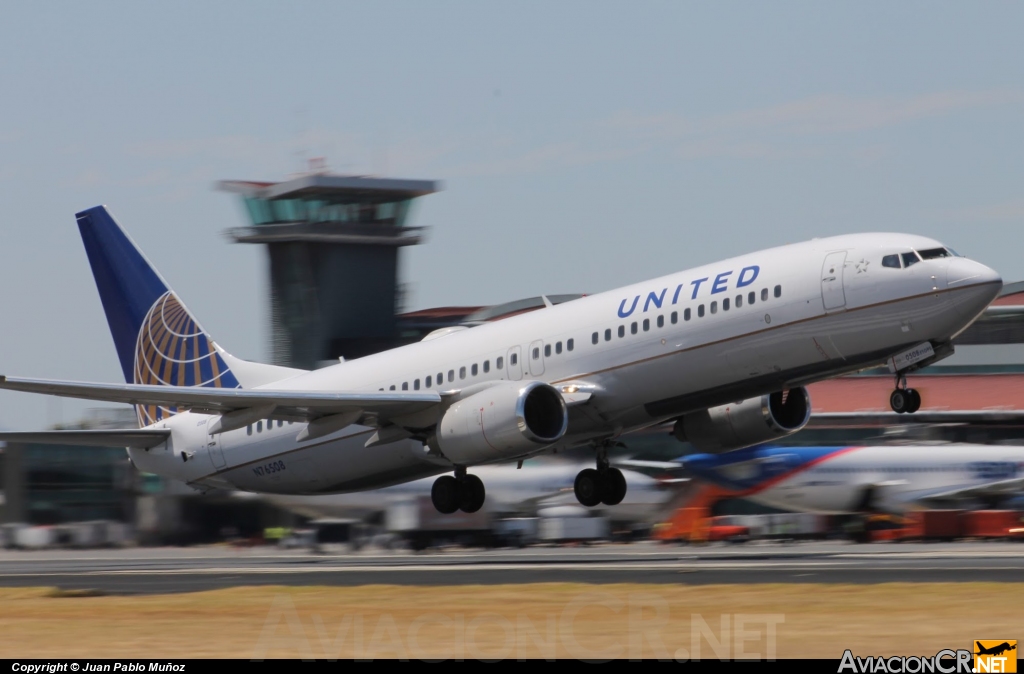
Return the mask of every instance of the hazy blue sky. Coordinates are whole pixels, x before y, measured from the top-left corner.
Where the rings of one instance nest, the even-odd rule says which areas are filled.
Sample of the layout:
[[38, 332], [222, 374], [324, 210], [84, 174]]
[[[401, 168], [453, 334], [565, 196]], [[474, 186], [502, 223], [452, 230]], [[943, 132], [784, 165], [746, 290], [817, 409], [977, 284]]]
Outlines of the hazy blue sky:
[[[222, 231], [244, 223], [236, 197], [212, 189], [216, 179], [283, 179], [301, 167], [301, 157], [324, 156], [336, 172], [442, 180], [445, 190], [422, 200], [412, 223], [431, 227], [427, 244], [403, 254], [403, 280], [412, 283], [411, 309], [450, 304], [489, 304], [542, 293], [594, 292], [751, 250], [828, 234], [882, 229], [927, 234], [1000, 270], [1007, 281], [1024, 279], [1021, 225], [1024, 218], [1024, 6], [1020, 3], [438, 2], [7, 3], [0, 26], [0, 373], [117, 382], [121, 373], [72, 213], [106, 203], [217, 341], [241, 358], [266, 358], [268, 337], [263, 248], [229, 244]], [[0, 397], [0, 427], [33, 429], [75, 418], [88, 404], [5, 392]]]

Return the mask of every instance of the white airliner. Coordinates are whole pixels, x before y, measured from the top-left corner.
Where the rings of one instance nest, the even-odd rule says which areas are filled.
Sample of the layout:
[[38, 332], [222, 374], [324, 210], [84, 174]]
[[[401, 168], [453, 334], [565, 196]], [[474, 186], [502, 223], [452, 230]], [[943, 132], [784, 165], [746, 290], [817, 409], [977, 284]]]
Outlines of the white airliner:
[[621, 471], [608, 466], [607, 451], [623, 434], [676, 419], [674, 434], [704, 451], [722, 452], [794, 434], [808, 422], [811, 406], [804, 384], [886, 363], [895, 368], [894, 410], [912, 412], [921, 405], [920, 395], [906, 386], [906, 373], [952, 354], [951, 340], [981, 314], [1003, 286], [998, 273], [926, 237], [890, 233], [856, 234], [815, 240], [761, 251], [463, 330], [449, 331], [414, 344], [309, 372], [242, 361], [215, 344], [102, 205], [76, 215], [127, 384], [88, 383], [0, 377], [0, 388], [137, 405], [140, 430], [0, 434], [0, 439], [125, 446], [136, 468], [203, 487], [234, 488], [254, 492], [315, 494], [365, 490], [444, 473], [432, 486], [433, 503], [442, 513], [479, 510], [485, 499], [484, 484], [466, 469], [586, 444], [595, 448], [595, 467], [580, 471], [574, 483], [581, 505], [618, 504], [627, 489]]
[[920, 446], [778, 447], [753, 447], [717, 455], [701, 454], [684, 457], [681, 462], [692, 477], [713, 483], [747, 499], [784, 510], [834, 514], [876, 512], [900, 514], [910, 510], [947, 507], [1000, 507], [1006, 500], [1024, 492], [1024, 446], [952, 445]]

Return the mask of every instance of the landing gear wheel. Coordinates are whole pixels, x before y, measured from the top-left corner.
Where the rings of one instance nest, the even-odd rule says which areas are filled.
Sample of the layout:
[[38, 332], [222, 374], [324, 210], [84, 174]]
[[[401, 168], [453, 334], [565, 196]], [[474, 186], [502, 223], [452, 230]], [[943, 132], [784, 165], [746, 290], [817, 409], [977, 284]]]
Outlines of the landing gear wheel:
[[434, 506], [437, 511], [443, 514], [452, 514], [458, 509], [460, 502], [460, 486], [457, 480], [449, 474], [436, 479], [432, 487], [431, 494], [431, 499]]
[[468, 473], [459, 485], [459, 510], [468, 513], [473, 513], [478, 511], [482, 506], [485, 500], [485, 488], [481, 479], [475, 475], [469, 475]]
[[895, 389], [890, 396], [890, 405], [892, 410], [898, 414], [902, 414], [908, 412], [911, 406], [911, 398], [908, 394], [908, 390], [904, 389]]
[[618, 505], [623, 499], [626, 494], [627, 488], [626, 481], [621, 471], [616, 468], [610, 468], [602, 472], [601, 497], [601, 502], [606, 505], [611, 506]]
[[598, 505], [601, 501], [601, 477], [597, 470], [593, 469], [583, 469], [577, 476], [574, 485], [574, 489], [576, 497], [580, 504], [587, 507], [592, 507]]
[[906, 389], [905, 392], [910, 398], [910, 404], [907, 413], [915, 413], [920, 409], [921, 403], [921, 397], [919, 392], [915, 389]]

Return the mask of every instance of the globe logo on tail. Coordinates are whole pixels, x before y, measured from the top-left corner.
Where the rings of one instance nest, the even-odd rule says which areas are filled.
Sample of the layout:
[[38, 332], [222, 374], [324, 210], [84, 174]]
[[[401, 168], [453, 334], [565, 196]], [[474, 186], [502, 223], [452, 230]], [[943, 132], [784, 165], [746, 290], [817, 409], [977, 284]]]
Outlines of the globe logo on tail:
[[[134, 383], [148, 385], [183, 386], [199, 386], [219, 388], [240, 388], [239, 383], [218, 353], [214, 344], [175, 295], [170, 290], [157, 299], [145, 317], [139, 331], [135, 352]], [[176, 407], [150, 406], [136, 405], [140, 428], [179, 413]]]

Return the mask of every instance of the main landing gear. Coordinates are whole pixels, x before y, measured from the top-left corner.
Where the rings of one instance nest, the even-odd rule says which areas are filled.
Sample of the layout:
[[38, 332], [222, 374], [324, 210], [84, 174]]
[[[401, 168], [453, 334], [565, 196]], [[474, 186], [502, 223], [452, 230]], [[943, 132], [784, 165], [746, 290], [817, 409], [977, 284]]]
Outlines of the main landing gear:
[[627, 490], [626, 480], [620, 470], [609, 466], [606, 446], [599, 449], [596, 469], [583, 469], [576, 477], [574, 487], [576, 497], [580, 504], [591, 508], [601, 503], [611, 506], [619, 504], [625, 497]]
[[432, 486], [431, 499], [436, 510], [443, 514], [451, 514], [458, 510], [468, 513], [477, 512], [482, 506], [485, 500], [485, 489], [483, 483], [478, 476], [466, 474], [465, 467], [456, 467], [455, 477], [447, 475], [437, 478]]
[[911, 413], [918, 411], [921, 405], [921, 397], [917, 389], [907, 388], [906, 377], [898, 375], [896, 379], [896, 387], [890, 396], [890, 405], [892, 410], [898, 414]]

